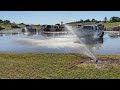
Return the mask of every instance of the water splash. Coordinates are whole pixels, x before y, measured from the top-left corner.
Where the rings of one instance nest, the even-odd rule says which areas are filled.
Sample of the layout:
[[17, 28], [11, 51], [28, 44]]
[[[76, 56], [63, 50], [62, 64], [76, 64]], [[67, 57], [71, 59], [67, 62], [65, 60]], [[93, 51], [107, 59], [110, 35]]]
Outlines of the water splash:
[[[76, 33], [78, 33], [80, 33], [75, 30], [78, 28], [73, 28], [72, 26], [66, 25], [65, 24], [65, 28], [70, 31], [73, 35], [75, 35], [82, 45], [84, 50], [83, 53], [88, 56], [91, 57], [95, 62], [97, 60], [95, 56], [94, 54], [93, 56], [93, 54], [82, 41], [82, 39], [77, 36]], [[80, 35], [81, 34], [79, 34], [79, 35]]]
[[25, 27], [24, 26], [25, 32], [28, 32], [28, 29]]

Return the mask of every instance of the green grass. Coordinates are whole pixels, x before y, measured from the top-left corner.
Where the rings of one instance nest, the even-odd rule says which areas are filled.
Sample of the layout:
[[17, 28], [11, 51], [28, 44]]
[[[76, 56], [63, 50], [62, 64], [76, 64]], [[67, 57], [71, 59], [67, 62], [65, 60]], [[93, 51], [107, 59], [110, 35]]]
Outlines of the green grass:
[[[4, 26], [5, 28], [5, 30], [11, 30], [12, 29], [10, 24], [8, 24], [0, 23], [0, 26]], [[31, 27], [37, 30], [41, 29], [40, 28], [40, 26], [36, 25], [34, 25]], [[25, 25], [18, 25], [23, 29]]]
[[[89, 59], [86, 56], [78, 54], [64, 54], [40, 53], [0, 53], [0, 78], [3, 79], [41, 79], [120, 79], [120, 65], [118, 64], [112, 64], [108, 66], [103, 66], [105, 67], [99, 68], [95, 65], [97, 64], [78, 64], [79, 61]], [[110, 59], [114, 60], [118, 60], [120, 59], [120, 55], [99, 55], [96, 57]]]
[[37, 30], [40, 30], [40, 26], [37, 25], [34, 25], [31, 27]]
[[[118, 27], [116, 26], [120, 25], [120, 22], [116, 22], [108, 23], [104, 23], [102, 22], [103, 25], [107, 28]], [[68, 25], [76, 26], [82, 24], [95, 24], [95, 22], [86, 22], [82, 23], [74, 23]]]
[[11, 29], [11, 25], [9, 24], [0, 23], [0, 26], [4, 26], [5, 28], [5, 30], [10, 30]]
[[116, 26], [120, 25], [120, 22], [114, 22], [110, 23], [103, 23], [106, 28], [114, 27], [118, 27]]
[[83, 24], [95, 24], [95, 22], [85, 22], [81, 23], [72, 23], [67, 25], [70, 25], [75, 26]]

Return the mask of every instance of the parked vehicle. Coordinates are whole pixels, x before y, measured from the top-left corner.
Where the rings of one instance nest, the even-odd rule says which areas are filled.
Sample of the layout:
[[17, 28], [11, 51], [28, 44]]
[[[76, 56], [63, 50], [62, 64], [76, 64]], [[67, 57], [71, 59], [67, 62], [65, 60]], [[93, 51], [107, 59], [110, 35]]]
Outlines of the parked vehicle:
[[11, 28], [22, 28], [20, 26], [16, 25], [12, 25]]
[[104, 30], [99, 28], [99, 26], [97, 25], [82, 25], [84, 26], [80, 26], [82, 27], [75, 31], [75, 32], [78, 37], [87, 37], [85, 36], [89, 37], [98, 38], [102, 38], [104, 34]]
[[0, 26], [0, 30], [2, 30], [6, 28], [4, 26]]
[[81, 28], [82, 25], [78, 25], [77, 28]]
[[62, 25], [42, 25], [41, 27], [41, 31], [44, 32], [51, 32], [64, 31], [64, 26]]
[[25, 29], [22, 29], [22, 32], [36, 32], [36, 29], [33, 29], [31, 25], [27, 25], [23, 28]]
[[116, 26], [118, 27], [113, 27], [112, 31], [120, 31], [120, 25]]

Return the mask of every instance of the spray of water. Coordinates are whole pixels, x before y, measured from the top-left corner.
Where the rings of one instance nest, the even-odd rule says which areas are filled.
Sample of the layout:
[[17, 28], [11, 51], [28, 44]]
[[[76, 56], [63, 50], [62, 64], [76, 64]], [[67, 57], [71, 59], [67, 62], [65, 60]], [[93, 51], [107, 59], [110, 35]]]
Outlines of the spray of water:
[[65, 28], [70, 31], [73, 35], [75, 35], [82, 45], [84, 50], [83, 53], [88, 56], [92, 58], [92, 59], [96, 61], [97, 60], [95, 56], [95, 54], [94, 56], [92, 52], [91, 54], [91, 52], [82, 41], [82, 39], [77, 36], [76, 33], [79, 33], [80, 36], [80, 32], [78, 32], [75, 30], [73, 30], [72, 26], [66, 25], [65, 24]]
[[[23, 38], [16, 38], [16, 40], [15, 38], [16, 42], [21, 44], [28, 45], [32, 45], [33, 43], [33, 47], [46, 46], [44, 47], [52, 48], [56, 48], [54, 49], [58, 48], [56, 49], [63, 48], [68, 48], [73, 49], [71, 48], [76, 49], [72, 46], [75, 46], [77, 50], [78, 47], [79, 49], [79, 44], [75, 44], [71, 42], [74, 40], [66, 39], [58, 38], [54, 38], [42, 40], [33, 39]], [[68, 45], [69, 43], [69, 47]]]
[[26, 35], [30, 34], [29, 33], [27, 28], [25, 26], [24, 28], [25, 32], [23, 33]]
[[28, 30], [25, 26], [24, 28], [25, 32], [28, 32]]

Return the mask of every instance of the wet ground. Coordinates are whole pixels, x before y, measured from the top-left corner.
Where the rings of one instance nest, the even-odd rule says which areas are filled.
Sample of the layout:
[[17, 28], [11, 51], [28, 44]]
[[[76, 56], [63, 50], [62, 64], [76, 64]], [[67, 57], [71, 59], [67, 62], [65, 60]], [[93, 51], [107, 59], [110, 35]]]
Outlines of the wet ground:
[[[42, 33], [38, 32], [30, 33], [29, 32], [25, 33], [20, 32], [20, 30], [15, 30], [17, 31], [12, 32], [12, 30], [7, 33], [7, 31], [0, 31], [0, 52], [40, 52], [57, 53], [81, 53], [85, 52], [85, 48], [84, 50], [83, 46], [75, 36], [69, 33], [64, 32], [50, 33]], [[108, 31], [108, 32], [106, 31], [103, 37], [103, 38], [98, 39], [94, 40], [90, 40], [90, 39], [86, 37], [83, 41], [83, 42], [92, 53], [97, 54], [120, 54], [120, 33], [116, 31], [117, 32]]]

